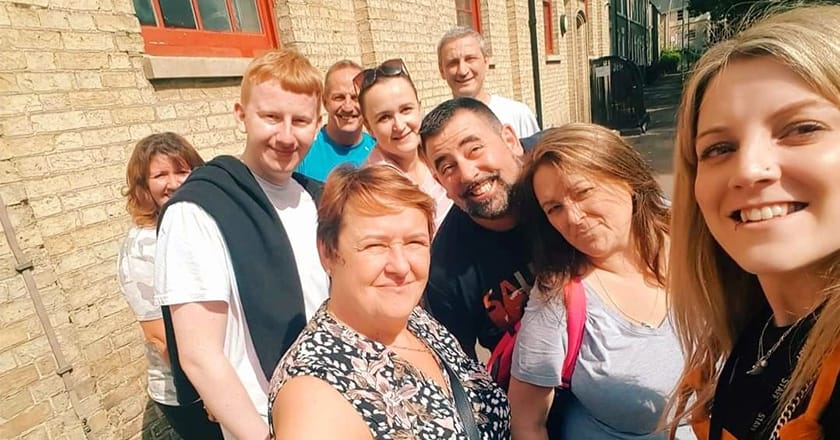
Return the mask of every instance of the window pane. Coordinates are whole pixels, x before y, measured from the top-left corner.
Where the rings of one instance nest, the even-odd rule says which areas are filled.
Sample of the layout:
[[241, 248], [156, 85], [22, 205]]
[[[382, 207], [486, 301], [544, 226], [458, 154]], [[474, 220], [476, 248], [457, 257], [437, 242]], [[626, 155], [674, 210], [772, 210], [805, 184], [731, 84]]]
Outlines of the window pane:
[[261, 33], [261, 28], [258, 13], [254, 0], [232, 0], [238, 26], [241, 31], [246, 32]]
[[472, 14], [468, 12], [457, 11], [457, 23], [459, 26], [463, 26], [472, 28], [473, 26], [472, 18]]
[[217, 31], [231, 31], [231, 26], [225, 0], [198, 0], [199, 9], [201, 16], [203, 27], [206, 30]]
[[150, 0], [133, 0], [134, 5], [136, 13], [141, 25], [155, 26], [157, 25], [153, 7]]
[[456, 9], [468, 10], [471, 9], [470, 0], [456, 0]]
[[189, 0], [159, 0], [163, 16], [164, 24], [167, 27], [196, 29], [196, 24], [193, 12], [192, 6]]

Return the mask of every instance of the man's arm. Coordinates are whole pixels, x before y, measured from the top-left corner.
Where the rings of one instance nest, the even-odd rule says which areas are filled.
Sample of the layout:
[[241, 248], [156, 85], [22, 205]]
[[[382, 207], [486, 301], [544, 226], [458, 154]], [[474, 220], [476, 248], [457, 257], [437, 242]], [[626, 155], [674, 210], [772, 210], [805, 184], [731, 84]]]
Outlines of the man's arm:
[[443, 287], [434, 282], [430, 276], [425, 292], [425, 298], [427, 309], [431, 315], [443, 325], [457, 339], [465, 353], [473, 359], [477, 359], [475, 348], [477, 337], [478, 324], [472, 320], [473, 313], [464, 302], [462, 294], [449, 285]]
[[161, 220], [155, 263], [156, 303], [169, 305], [181, 367], [203, 400], [204, 404], [225, 429], [240, 439], [266, 439], [269, 427], [249, 396], [235, 370], [225, 355], [224, 344], [226, 335], [229, 304], [232, 292], [226, 249], [223, 238], [214, 220], [198, 206], [188, 203], [177, 203], [169, 207]]
[[214, 415], [221, 425], [238, 439], [264, 439], [268, 437], [268, 426], [258, 412], [232, 366], [224, 354], [224, 344], [227, 321], [228, 304], [221, 301], [189, 303], [171, 306], [172, 322], [178, 343], [178, 354], [182, 368], [200, 395], [208, 412]]

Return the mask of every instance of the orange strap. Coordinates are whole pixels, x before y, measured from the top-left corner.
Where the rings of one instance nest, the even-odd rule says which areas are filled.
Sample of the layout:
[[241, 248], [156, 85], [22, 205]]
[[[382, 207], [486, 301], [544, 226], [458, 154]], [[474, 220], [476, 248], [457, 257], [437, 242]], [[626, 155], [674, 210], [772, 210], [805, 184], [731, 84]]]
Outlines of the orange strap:
[[840, 369], [840, 347], [837, 347], [829, 356], [823, 364], [811, 395], [810, 401], [804, 413], [781, 427], [780, 436], [781, 440], [819, 440], [824, 438], [819, 421], [834, 391]]

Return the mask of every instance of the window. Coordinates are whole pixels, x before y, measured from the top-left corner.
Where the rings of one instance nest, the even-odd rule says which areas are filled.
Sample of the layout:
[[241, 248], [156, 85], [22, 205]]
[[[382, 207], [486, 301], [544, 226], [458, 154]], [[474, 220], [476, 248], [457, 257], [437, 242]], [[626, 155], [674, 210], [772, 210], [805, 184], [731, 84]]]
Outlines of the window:
[[270, 0], [133, 0], [136, 13], [141, 25], [141, 31], [145, 41], [146, 53], [153, 55], [209, 56], [232, 57], [251, 57], [276, 46], [277, 39], [273, 25], [273, 13]]
[[677, 11], [677, 21], [682, 21], [683, 19], [684, 13], [684, 9], [683, 11], [682, 9]]
[[455, 0], [456, 8], [457, 25], [461, 26], [469, 27], [481, 33], [481, 24], [480, 15], [479, 0]]
[[551, 0], [542, 0], [544, 20], [545, 54], [550, 55], [555, 54], [555, 47], [554, 43], [555, 39], [555, 29], [553, 20]]

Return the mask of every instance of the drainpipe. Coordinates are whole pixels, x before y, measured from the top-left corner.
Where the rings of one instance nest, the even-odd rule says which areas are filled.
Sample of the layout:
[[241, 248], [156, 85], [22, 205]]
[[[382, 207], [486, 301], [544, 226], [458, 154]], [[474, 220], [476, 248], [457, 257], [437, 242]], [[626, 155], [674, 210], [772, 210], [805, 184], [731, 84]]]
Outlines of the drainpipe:
[[34, 264], [25, 255], [19, 245], [15, 231], [10, 218], [9, 213], [1, 195], [0, 197], [0, 226], [5, 234], [7, 242], [17, 263], [15, 270], [23, 277], [24, 283], [34, 307], [37, 317], [41, 324], [56, 363], [56, 373], [62, 380], [71, 408], [81, 423], [84, 436], [87, 440], [94, 440], [95, 438], [88, 423], [88, 418], [84, 416], [84, 411], [74, 388], [74, 384], [70, 374], [73, 370], [73, 366], [67, 361], [53, 326], [50, 320], [34, 278]]
[[540, 128], [544, 128], [543, 123], [541, 89], [540, 83], [539, 54], [536, 13], [536, 0], [528, 0], [528, 9], [529, 17], [528, 21], [530, 34], [530, 41], [532, 69], [534, 86], [534, 93], [537, 121]]

